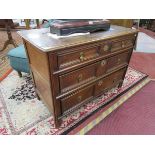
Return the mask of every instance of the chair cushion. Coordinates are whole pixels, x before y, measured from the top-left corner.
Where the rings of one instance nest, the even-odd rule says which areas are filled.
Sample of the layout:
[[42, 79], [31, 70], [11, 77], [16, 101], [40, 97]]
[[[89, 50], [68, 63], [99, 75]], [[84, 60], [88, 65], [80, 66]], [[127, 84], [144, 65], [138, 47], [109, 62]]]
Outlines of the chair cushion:
[[26, 53], [25, 50], [24, 45], [21, 45], [15, 48], [10, 50], [7, 55], [13, 57], [23, 58], [27, 59]]
[[20, 46], [10, 50], [7, 55], [8, 55], [8, 56], [10, 59], [10, 63], [11, 67], [17, 71], [29, 73], [29, 66], [28, 61], [25, 50], [24, 45], [20, 45]]
[[54, 19], [50, 19], [49, 21], [48, 19], [48, 22], [47, 22], [41, 26], [44, 28], [49, 28], [51, 24], [55, 21]]

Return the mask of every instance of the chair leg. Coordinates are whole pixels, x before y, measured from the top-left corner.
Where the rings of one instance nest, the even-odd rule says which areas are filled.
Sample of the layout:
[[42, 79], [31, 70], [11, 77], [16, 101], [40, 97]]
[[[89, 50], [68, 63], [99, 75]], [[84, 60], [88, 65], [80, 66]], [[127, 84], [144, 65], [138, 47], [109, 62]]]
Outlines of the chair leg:
[[38, 94], [36, 94], [38, 100], [41, 100]]
[[20, 78], [21, 76], [22, 78], [22, 73], [19, 71], [17, 71], [17, 72]]

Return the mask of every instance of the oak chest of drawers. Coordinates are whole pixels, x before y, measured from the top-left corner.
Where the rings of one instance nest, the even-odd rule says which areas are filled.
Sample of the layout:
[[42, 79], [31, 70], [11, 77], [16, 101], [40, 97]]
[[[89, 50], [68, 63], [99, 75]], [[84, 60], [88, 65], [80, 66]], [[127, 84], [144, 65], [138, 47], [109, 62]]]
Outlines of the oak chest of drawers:
[[39, 98], [47, 105], [49, 109], [52, 113], [54, 117], [55, 124], [57, 127], [60, 125], [62, 117], [70, 113], [75, 110], [80, 106], [88, 102], [101, 95], [106, 91], [116, 86], [121, 87], [128, 65], [133, 49], [134, 45], [137, 35], [137, 30], [116, 26], [111, 26], [110, 31], [92, 33], [79, 36], [66, 37], [62, 37], [58, 38], [55, 36], [50, 34], [48, 29], [44, 29], [30, 30], [20, 31], [19, 33], [23, 39], [30, 65], [32, 76], [34, 83], [36, 92]]

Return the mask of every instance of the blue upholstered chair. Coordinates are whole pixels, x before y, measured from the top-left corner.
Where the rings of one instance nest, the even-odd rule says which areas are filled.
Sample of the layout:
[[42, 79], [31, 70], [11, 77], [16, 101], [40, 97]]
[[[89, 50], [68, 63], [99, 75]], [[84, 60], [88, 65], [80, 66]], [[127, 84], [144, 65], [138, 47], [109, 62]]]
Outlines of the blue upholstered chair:
[[10, 63], [11, 67], [17, 71], [20, 77], [22, 76], [22, 73], [20, 72], [24, 72], [28, 73], [30, 72], [29, 67], [28, 61], [25, 50], [24, 45], [21, 45], [15, 48], [10, 50], [7, 55], [8, 55], [9, 59], [10, 59]]
[[[20, 72], [24, 72], [29, 73], [30, 71], [28, 61], [25, 50], [24, 45], [20, 45], [20, 46], [13, 49], [8, 52], [8, 56], [10, 60], [10, 64], [14, 70], [15, 69], [17, 71], [19, 76], [22, 77], [22, 73]], [[51, 24], [55, 21], [52, 19], [49, 20], [48, 19], [46, 23], [42, 25], [42, 27], [47, 28], [51, 25], [49, 24]]]

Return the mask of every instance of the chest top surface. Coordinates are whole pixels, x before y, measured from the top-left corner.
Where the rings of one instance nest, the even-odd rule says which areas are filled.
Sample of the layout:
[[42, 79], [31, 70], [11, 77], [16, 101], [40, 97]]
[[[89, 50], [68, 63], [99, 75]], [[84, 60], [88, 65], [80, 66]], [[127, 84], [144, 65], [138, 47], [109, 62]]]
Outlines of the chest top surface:
[[111, 38], [119, 36], [126, 35], [134, 33], [138, 32], [137, 31], [136, 29], [132, 29], [114, 25], [111, 25], [110, 29], [107, 31], [98, 32], [92, 33], [88, 33], [80, 35], [61, 37], [56, 37], [56, 35], [52, 35], [49, 28], [36, 29], [30, 30], [23, 30], [18, 32], [19, 35], [24, 39], [32, 44], [43, 52], [47, 52], [56, 50], [63, 49], [68, 47], [72, 47], [78, 45], [80, 45], [92, 42], [100, 41]]

